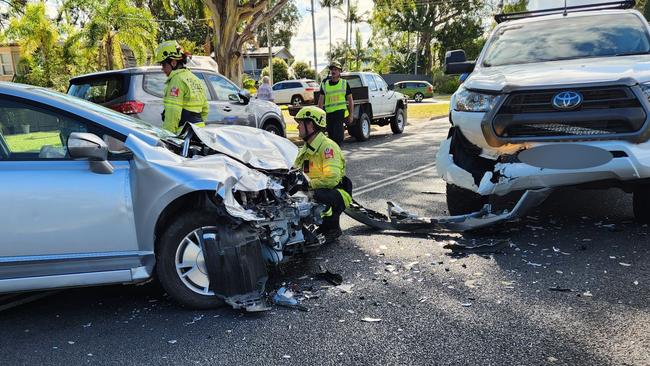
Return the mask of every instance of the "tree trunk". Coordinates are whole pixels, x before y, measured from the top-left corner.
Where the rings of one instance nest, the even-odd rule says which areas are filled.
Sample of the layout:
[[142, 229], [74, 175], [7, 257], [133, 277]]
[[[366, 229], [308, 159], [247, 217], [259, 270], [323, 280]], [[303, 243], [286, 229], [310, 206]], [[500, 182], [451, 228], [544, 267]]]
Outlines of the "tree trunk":
[[426, 75], [430, 75], [432, 71], [433, 67], [433, 63], [431, 47], [432, 33], [426, 32], [420, 33], [419, 45], [415, 46], [417, 51], [419, 49], [423, 51], [423, 58], [424, 70], [420, 70]]
[[314, 65], [314, 69], [316, 72], [318, 75], [317, 56], [316, 40], [315, 27], [315, 17], [314, 0], [311, 0], [311, 9], [312, 25], [313, 45]]
[[113, 52], [113, 40], [110, 34], [107, 38], [105, 47], [107, 64], [107, 70], [113, 70], [114, 65]]
[[331, 7], [332, 6], [328, 7], [329, 25], [329, 58], [331, 61], [332, 55], [332, 39], [331, 20]]

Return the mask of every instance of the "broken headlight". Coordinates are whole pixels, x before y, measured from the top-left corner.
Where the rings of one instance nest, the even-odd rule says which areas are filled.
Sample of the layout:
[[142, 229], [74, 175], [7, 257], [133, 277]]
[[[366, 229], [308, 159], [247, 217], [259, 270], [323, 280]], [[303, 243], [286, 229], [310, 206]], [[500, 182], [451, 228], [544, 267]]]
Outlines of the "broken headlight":
[[454, 110], [458, 111], [475, 112], [489, 112], [494, 106], [497, 99], [497, 95], [485, 94], [471, 91], [461, 86], [456, 93], [454, 101]]

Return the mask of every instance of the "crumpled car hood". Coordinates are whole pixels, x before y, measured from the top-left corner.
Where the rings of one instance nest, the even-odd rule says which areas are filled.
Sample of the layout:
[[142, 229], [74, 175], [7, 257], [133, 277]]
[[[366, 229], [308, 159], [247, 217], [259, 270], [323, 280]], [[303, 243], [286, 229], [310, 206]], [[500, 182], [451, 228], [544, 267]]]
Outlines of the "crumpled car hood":
[[290, 141], [285, 138], [267, 132], [260, 129], [242, 126], [230, 125], [232, 126], [208, 126], [204, 128], [193, 127], [196, 136], [206, 145], [212, 149], [238, 160], [255, 168], [270, 171], [291, 169], [298, 153], [298, 148]]
[[531, 87], [536, 86], [547, 86], [602, 82], [610, 82], [628, 78], [643, 82], [650, 80], [650, 60], [646, 54], [638, 56], [628, 56], [593, 58], [514, 65], [509, 65], [479, 68], [466, 80], [465, 85], [468, 89], [475, 89], [497, 91], [501, 91], [507, 86]]

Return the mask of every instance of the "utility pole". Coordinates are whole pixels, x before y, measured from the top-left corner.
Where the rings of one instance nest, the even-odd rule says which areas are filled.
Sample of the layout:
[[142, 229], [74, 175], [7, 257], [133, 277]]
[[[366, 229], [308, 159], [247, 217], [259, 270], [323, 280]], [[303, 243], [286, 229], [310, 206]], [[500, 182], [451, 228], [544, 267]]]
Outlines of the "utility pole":
[[[268, 62], [269, 72], [270, 84], [273, 85], [273, 67], [272, 60], [273, 56], [272, 51], [272, 46], [271, 25], [271, 21], [270, 18], [266, 25], [267, 36], [268, 54]], [[269, 0], [267, 11], [270, 11], [271, 4]]]
[[418, 49], [419, 39], [418, 41], [419, 34], [420, 33], [416, 32], [415, 49], [415, 62], [414, 71], [414, 75], [417, 75], [418, 61]]
[[350, 0], [347, 0], [347, 7], [346, 28], [346, 37], [345, 58], [345, 63], [344, 67], [348, 65], [348, 52], [350, 48], [351, 39], [351, 35], [349, 41], [348, 40], [348, 33], [350, 33], [348, 27], [350, 26], [351, 29], [351, 25], [349, 21], [350, 19]]
[[316, 41], [315, 24], [315, 17], [314, 0], [311, 0], [311, 9], [312, 23], [313, 43], [314, 67], [317, 76], [318, 76], [317, 55]]

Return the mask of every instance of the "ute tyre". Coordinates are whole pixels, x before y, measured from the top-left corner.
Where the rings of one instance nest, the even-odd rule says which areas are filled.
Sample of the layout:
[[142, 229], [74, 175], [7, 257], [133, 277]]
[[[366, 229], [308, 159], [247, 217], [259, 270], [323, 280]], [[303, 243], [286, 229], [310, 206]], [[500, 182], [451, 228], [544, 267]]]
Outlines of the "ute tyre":
[[488, 196], [482, 196], [474, 192], [451, 184], [446, 184], [446, 201], [449, 214], [453, 216], [467, 214], [478, 211], [488, 202]]
[[224, 306], [225, 302], [220, 298], [214, 295], [202, 295], [195, 292], [185, 284], [177, 273], [176, 266], [176, 259], [177, 251], [184, 238], [198, 228], [214, 226], [222, 222], [213, 211], [203, 210], [195, 210], [179, 215], [162, 234], [158, 240], [156, 254], [156, 267], [159, 281], [164, 289], [171, 297], [174, 300], [182, 306], [197, 309], [209, 309]]
[[403, 109], [398, 107], [395, 114], [390, 123], [391, 129], [394, 134], [401, 134], [404, 130], [406, 122], [406, 117]]
[[351, 133], [357, 141], [367, 141], [370, 136], [370, 130], [371, 122], [370, 118], [367, 113], [363, 112], [355, 125], [351, 127]]
[[425, 96], [421, 93], [417, 93], [414, 95], [414, 99], [416, 103], [421, 103], [423, 101], [424, 97]]
[[650, 185], [641, 185], [634, 190], [633, 197], [633, 210], [635, 219], [638, 223], [643, 224], [650, 224]]
[[298, 107], [302, 105], [304, 101], [301, 95], [294, 95], [291, 99], [291, 104], [296, 107]]

